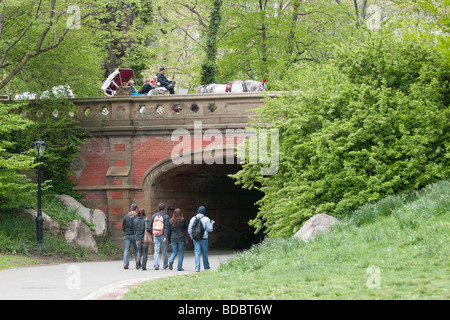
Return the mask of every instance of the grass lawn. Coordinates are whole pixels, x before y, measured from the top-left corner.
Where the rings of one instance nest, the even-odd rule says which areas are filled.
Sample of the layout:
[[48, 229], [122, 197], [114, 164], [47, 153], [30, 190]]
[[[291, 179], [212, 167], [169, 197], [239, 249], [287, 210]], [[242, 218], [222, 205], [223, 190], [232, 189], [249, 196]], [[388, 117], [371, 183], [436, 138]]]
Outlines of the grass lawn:
[[34, 265], [42, 263], [41, 262], [34, 258], [22, 256], [10, 255], [0, 255], [0, 270], [8, 269], [11, 268], [15, 268], [23, 266], [27, 266]]
[[430, 186], [420, 191], [389, 197], [377, 203], [365, 205], [349, 215], [327, 233], [319, 236], [312, 242], [304, 243], [294, 239], [270, 239], [244, 252], [234, 256], [215, 271], [149, 281], [129, 290], [123, 299], [233, 299], [253, 299], [257, 300], [280, 299], [450, 299], [450, 262], [448, 245], [450, 241], [450, 182], [444, 181]]

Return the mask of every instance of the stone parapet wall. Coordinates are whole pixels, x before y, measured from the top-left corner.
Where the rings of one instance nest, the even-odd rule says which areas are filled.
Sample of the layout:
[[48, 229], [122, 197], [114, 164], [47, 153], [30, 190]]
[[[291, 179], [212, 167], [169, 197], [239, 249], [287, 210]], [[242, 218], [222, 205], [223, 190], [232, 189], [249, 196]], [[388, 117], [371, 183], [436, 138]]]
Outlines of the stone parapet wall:
[[231, 93], [227, 94], [200, 94], [178, 95], [144, 96], [125, 96], [109, 98], [71, 99], [81, 110], [75, 117], [81, 122], [83, 127], [89, 129], [94, 136], [125, 135], [167, 135], [177, 128], [184, 127], [189, 128], [193, 126], [194, 121], [202, 121], [205, 129], [210, 127], [219, 128], [242, 128], [246, 126], [250, 117], [256, 114], [250, 111], [263, 105], [265, 96], [272, 97], [277, 93]]

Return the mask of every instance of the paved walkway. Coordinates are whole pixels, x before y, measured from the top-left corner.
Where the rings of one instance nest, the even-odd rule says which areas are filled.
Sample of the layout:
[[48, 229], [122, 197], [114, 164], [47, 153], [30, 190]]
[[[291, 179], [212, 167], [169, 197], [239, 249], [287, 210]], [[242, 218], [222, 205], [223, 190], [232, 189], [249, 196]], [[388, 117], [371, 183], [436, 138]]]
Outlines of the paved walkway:
[[[39, 266], [6, 270], [0, 271], [0, 300], [79, 300], [83, 299], [92, 300], [109, 300], [121, 297], [129, 287], [148, 280], [191, 273], [195, 272], [194, 267], [194, 257], [193, 252], [185, 252], [183, 267], [185, 271], [176, 271], [177, 258], [174, 264], [174, 270], [153, 270], [153, 255], [148, 256], [147, 271], [136, 270], [133, 258], [130, 263], [130, 269], [126, 270], [123, 269], [122, 261], [96, 262], [70, 263], [55, 265]], [[232, 255], [231, 251], [211, 251], [209, 253], [209, 259], [213, 271], [223, 262]]]

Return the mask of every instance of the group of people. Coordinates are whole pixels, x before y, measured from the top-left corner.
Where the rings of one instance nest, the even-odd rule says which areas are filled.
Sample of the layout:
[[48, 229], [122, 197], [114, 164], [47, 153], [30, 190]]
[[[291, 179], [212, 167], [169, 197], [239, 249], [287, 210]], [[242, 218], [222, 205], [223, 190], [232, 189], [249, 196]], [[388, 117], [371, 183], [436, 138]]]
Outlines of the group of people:
[[[199, 207], [195, 216], [187, 224], [179, 208], [175, 209], [171, 218], [165, 211], [165, 204], [161, 202], [158, 206], [158, 212], [154, 213], [150, 219], [147, 219], [145, 211], [143, 208], [138, 209], [137, 204], [132, 204], [129, 213], [123, 218], [122, 229], [124, 232], [124, 238], [125, 248], [123, 258], [123, 266], [125, 270], [129, 268], [130, 253], [131, 245], [133, 245], [135, 254], [136, 264], [136, 269], [147, 270], [148, 247], [152, 242], [154, 246], [154, 269], [159, 271], [160, 263], [160, 253], [162, 253], [163, 261], [163, 269], [173, 269], [173, 264], [178, 254], [178, 260], [177, 271], [183, 271], [184, 249], [187, 242], [186, 231], [194, 243], [195, 265], [195, 271], [200, 273], [200, 256], [202, 254], [204, 270], [210, 269], [208, 257], [208, 233], [213, 232], [214, 221], [209, 219], [205, 214], [206, 210], [204, 206]], [[201, 222], [204, 232], [200, 240], [193, 234], [197, 218]], [[167, 249], [170, 243], [172, 247], [172, 253], [169, 259]], [[149, 242], [146, 238], [146, 231], [151, 237]]]
[[151, 90], [156, 88], [159, 86], [165, 87], [169, 92], [170, 94], [174, 94], [175, 81], [170, 81], [165, 75], [165, 71], [167, 70], [163, 67], [161, 67], [159, 71], [153, 79], [153, 80], [146, 78], [144, 81], [144, 86], [140, 89], [142, 90], [137, 90], [134, 85], [134, 81], [132, 80], [129, 81], [128, 84], [131, 88], [132, 93], [135, 94], [141, 94], [145, 95], [149, 93], [150, 91]]

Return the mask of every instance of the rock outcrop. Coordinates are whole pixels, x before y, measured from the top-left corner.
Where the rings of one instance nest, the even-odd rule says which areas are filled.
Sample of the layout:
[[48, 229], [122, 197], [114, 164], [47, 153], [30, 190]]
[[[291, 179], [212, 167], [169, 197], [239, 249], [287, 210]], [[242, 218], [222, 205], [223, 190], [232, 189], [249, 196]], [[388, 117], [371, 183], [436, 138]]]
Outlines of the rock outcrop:
[[[58, 223], [52, 219], [46, 214], [42, 211], [43, 223], [43, 230], [51, 233], [54, 235], [58, 235], [60, 231], [60, 227]], [[30, 208], [26, 209], [23, 209], [18, 213], [22, 216], [26, 216], [31, 217], [35, 222], [35, 220], [37, 216], [37, 210]]]
[[97, 209], [93, 210], [85, 207], [80, 203], [72, 197], [67, 195], [55, 195], [61, 200], [62, 200], [65, 205], [69, 208], [77, 209], [77, 214], [85, 219], [89, 222], [94, 224], [94, 237], [99, 238], [104, 237], [107, 233], [107, 221], [106, 216], [102, 211]]
[[94, 252], [98, 252], [98, 249], [95, 240], [91, 231], [89, 227], [84, 223], [80, 220], [72, 220], [69, 224], [64, 236], [66, 240], [69, 244], [77, 246], [91, 250]]
[[306, 242], [312, 240], [318, 233], [327, 232], [330, 226], [334, 224], [340, 222], [335, 218], [326, 214], [317, 214], [309, 219], [303, 226], [294, 236], [294, 237], [298, 239]]

